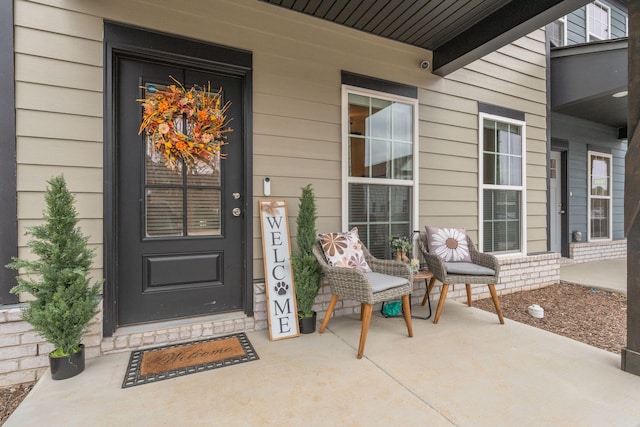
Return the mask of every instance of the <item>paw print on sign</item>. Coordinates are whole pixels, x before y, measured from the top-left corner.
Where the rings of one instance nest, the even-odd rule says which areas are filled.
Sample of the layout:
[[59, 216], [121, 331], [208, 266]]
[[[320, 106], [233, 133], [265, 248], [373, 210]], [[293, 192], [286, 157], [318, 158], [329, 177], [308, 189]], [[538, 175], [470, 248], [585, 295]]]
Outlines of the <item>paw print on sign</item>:
[[281, 296], [286, 294], [288, 289], [289, 289], [289, 285], [282, 281], [281, 282], [277, 282], [275, 286], [274, 285], [274, 290], [275, 290], [277, 294]]

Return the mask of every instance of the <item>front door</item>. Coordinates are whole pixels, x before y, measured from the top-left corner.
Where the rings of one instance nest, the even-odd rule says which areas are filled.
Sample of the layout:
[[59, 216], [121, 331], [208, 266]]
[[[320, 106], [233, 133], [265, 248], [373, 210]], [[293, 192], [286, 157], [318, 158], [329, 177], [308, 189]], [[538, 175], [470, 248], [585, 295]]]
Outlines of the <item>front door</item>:
[[[122, 56], [118, 61], [115, 73], [115, 133], [117, 176], [117, 325], [125, 325], [241, 310], [243, 298], [243, 232], [245, 218], [242, 211], [245, 196], [243, 145], [243, 88], [241, 79], [220, 73], [188, 68], [176, 63]], [[232, 101], [226, 116], [232, 119], [233, 132], [228, 134], [228, 144], [222, 148], [228, 157], [221, 160], [218, 168], [204, 167], [199, 169], [197, 174], [189, 174], [184, 170], [169, 170], [159, 156], [153, 154], [144, 135], [138, 135], [142, 114], [141, 104], [135, 100], [145, 97], [145, 87], [159, 88], [173, 83], [171, 75], [188, 89], [194, 85], [205, 86], [209, 84], [213, 92], [222, 86], [224, 101]]]
[[562, 216], [564, 212], [562, 201], [562, 186], [561, 153], [557, 151], [550, 151], [550, 158], [549, 172], [550, 182], [550, 206], [549, 210], [550, 218], [550, 252], [561, 253], [562, 246]]

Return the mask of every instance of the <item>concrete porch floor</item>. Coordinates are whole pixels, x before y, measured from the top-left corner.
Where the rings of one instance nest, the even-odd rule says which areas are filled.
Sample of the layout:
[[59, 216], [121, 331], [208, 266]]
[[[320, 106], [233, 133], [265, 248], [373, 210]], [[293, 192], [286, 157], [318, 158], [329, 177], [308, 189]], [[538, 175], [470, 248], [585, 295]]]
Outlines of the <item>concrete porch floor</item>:
[[[248, 334], [261, 360], [125, 389], [120, 388], [130, 353], [115, 354], [87, 360], [86, 371], [75, 378], [54, 382], [47, 373], [6, 423], [5, 427], [54, 425], [77, 426], [211, 426], [332, 425], [355, 426], [391, 425], [442, 426], [640, 426], [640, 377], [620, 371], [620, 356], [532, 327], [508, 320], [501, 326], [495, 315], [455, 302], [447, 302], [438, 326], [427, 320], [413, 319], [414, 337], [409, 339], [402, 318], [384, 318], [377, 314], [373, 317], [363, 360], [355, 359], [361, 324], [357, 317], [340, 317], [330, 320], [328, 331], [273, 342], [269, 342], [267, 330]], [[414, 307], [414, 314], [424, 315], [424, 307]]]

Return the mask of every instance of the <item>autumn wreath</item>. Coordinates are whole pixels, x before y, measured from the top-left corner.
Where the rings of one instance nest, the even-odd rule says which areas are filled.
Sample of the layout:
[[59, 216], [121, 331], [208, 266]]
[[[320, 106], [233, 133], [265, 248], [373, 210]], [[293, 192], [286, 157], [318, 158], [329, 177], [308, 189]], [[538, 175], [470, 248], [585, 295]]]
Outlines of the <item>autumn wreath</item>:
[[220, 149], [226, 144], [226, 134], [232, 131], [226, 116], [226, 112], [230, 105], [230, 100], [222, 105], [222, 87], [217, 93], [211, 92], [210, 83], [207, 87], [193, 86], [188, 90], [179, 82], [170, 76], [175, 83], [160, 89], [152, 85], [145, 86], [146, 98], [138, 100], [144, 109], [139, 134], [144, 131], [150, 140], [153, 150], [162, 157], [167, 167], [172, 170], [181, 170], [183, 163], [188, 173], [197, 173], [198, 168], [205, 164], [215, 167], [214, 163], [225, 156]]

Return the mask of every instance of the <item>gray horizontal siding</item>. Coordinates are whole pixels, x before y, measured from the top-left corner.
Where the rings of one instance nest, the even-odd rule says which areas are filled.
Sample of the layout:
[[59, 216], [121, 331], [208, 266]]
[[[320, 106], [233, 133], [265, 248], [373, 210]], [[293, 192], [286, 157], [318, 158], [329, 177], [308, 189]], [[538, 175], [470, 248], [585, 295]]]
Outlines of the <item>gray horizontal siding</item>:
[[611, 32], [612, 38], [618, 38], [626, 36], [626, 22], [627, 12], [621, 10], [616, 7], [610, 5], [611, 9]]
[[[586, 32], [586, 6], [567, 15], [567, 44], [570, 45], [584, 43], [587, 41]], [[610, 8], [611, 34], [611, 38], [618, 38], [626, 36], [626, 18], [628, 15], [627, 11], [619, 8], [615, 5], [606, 1], [601, 1]]]
[[[545, 160], [543, 156], [546, 139], [545, 35], [540, 29], [442, 79], [418, 69], [416, 59], [431, 59], [429, 52], [344, 28], [290, 11], [274, 12], [267, 3], [249, 0], [185, 3], [183, 7], [140, 0], [112, 0], [108, 2], [69, 2], [56, 0], [16, 1], [16, 69], [18, 117], [18, 189], [20, 230], [36, 216], [29, 204], [42, 196], [47, 177], [64, 171], [73, 192], [82, 193], [80, 218], [101, 249], [102, 227], [91, 204], [101, 199], [103, 189], [102, 176], [103, 19], [252, 51], [256, 62], [253, 77], [253, 125], [254, 205], [262, 195], [262, 177], [272, 177], [272, 196], [287, 199], [291, 221], [295, 218], [301, 186], [312, 182], [319, 200], [318, 232], [341, 230], [342, 109], [340, 76], [342, 70], [417, 87], [419, 96], [420, 170], [420, 224], [462, 226], [474, 233], [478, 227], [477, 187], [478, 137], [478, 101], [525, 112], [527, 125], [528, 171], [528, 247], [531, 252], [546, 250], [545, 217], [546, 213]], [[254, 210], [254, 270], [258, 279], [264, 267], [257, 214]]]
[[583, 7], [573, 12], [567, 16], [567, 44], [570, 45], [584, 43], [586, 42], [586, 8]]
[[627, 148], [627, 143], [623, 142], [617, 142], [612, 145], [613, 166], [612, 164], [613, 182], [613, 239], [624, 239], [624, 193], [625, 171], [625, 159]]
[[588, 186], [587, 170], [589, 145], [596, 145], [610, 148], [612, 156], [612, 194], [613, 216], [612, 235], [613, 239], [624, 239], [624, 219], [623, 215], [624, 207], [624, 188], [625, 158], [627, 143], [616, 138], [618, 129], [556, 113], [551, 114], [551, 137], [569, 141], [568, 159], [569, 214], [569, 232], [578, 231], [582, 232], [584, 240], [587, 235], [587, 220]]

